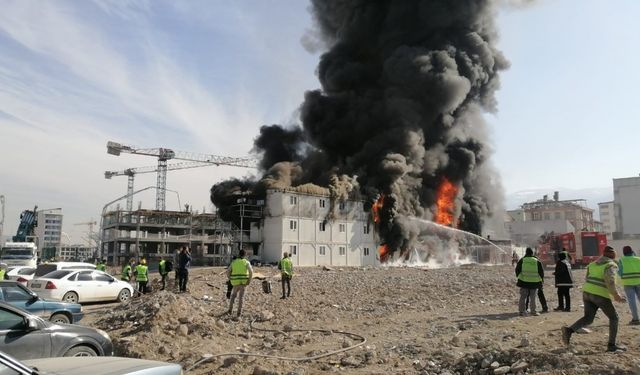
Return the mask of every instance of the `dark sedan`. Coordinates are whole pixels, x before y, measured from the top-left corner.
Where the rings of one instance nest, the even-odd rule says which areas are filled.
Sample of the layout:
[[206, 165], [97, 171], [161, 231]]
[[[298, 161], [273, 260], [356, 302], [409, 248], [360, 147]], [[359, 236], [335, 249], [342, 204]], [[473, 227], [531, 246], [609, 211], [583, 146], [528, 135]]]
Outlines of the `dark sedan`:
[[81, 320], [83, 316], [81, 304], [47, 300], [38, 297], [38, 295], [20, 283], [15, 281], [0, 281], [0, 300], [23, 309], [33, 314], [56, 323], [63, 323], [65, 324], [76, 323]]
[[113, 356], [113, 345], [107, 333], [103, 331], [83, 326], [67, 324], [54, 324], [4, 302], [0, 302], [0, 350], [20, 360], [51, 357], [72, 356]]

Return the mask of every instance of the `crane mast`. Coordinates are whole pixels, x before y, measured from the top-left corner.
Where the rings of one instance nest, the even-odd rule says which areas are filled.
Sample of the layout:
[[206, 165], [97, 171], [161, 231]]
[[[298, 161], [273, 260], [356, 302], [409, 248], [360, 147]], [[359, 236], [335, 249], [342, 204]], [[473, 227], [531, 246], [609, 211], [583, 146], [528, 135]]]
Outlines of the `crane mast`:
[[[245, 168], [258, 168], [258, 160], [252, 157], [232, 157], [180, 151], [176, 151], [166, 148], [141, 148], [129, 145], [125, 145], [115, 142], [109, 141], [107, 144], [107, 153], [118, 156], [122, 153], [126, 153], [156, 157], [158, 160], [157, 173], [156, 210], [160, 210], [164, 211], [166, 208], [166, 188], [167, 172], [169, 169], [168, 160], [172, 159], [203, 163], [218, 166], [223, 165], [240, 167]], [[131, 178], [131, 190], [133, 190], [133, 181]]]

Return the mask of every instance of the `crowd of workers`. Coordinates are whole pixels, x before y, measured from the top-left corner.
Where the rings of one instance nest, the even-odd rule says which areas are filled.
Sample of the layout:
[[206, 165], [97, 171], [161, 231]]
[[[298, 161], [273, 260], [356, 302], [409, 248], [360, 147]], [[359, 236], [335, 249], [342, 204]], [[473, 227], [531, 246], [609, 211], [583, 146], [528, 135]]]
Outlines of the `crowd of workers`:
[[[572, 334], [593, 323], [597, 312], [600, 308], [609, 320], [609, 331], [607, 351], [612, 352], [623, 351], [627, 348], [617, 344], [617, 337], [619, 317], [613, 301], [620, 302], [628, 302], [632, 317], [629, 325], [640, 325], [640, 321], [636, 300], [640, 300], [640, 259], [630, 246], [623, 246], [623, 257], [616, 262], [616, 252], [611, 246], [606, 246], [602, 256], [588, 265], [585, 282], [582, 286], [584, 313], [582, 317], [571, 325], [561, 328], [563, 344], [569, 346]], [[536, 308], [536, 295], [540, 300], [543, 314], [548, 311], [547, 304], [543, 289], [544, 279], [544, 268], [542, 264], [534, 254], [533, 249], [527, 248], [524, 257], [518, 260], [514, 252], [515, 271], [517, 279], [517, 285], [520, 289], [519, 310], [520, 316], [540, 315]], [[573, 278], [569, 254], [563, 249], [558, 255], [554, 275], [558, 298], [558, 306], [553, 310], [566, 312], [571, 311], [570, 289], [575, 285]], [[618, 278], [623, 286], [626, 298], [618, 291], [617, 284]]]

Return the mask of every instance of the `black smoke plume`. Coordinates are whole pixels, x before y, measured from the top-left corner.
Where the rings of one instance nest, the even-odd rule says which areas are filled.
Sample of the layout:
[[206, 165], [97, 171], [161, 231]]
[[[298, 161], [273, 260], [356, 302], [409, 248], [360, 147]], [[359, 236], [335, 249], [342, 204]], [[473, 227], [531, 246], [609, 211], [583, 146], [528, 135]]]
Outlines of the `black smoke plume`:
[[255, 195], [270, 186], [297, 186], [311, 183], [330, 188], [340, 181], [337, 191], [356, 191], [370, 204], [381, 195], [385, 196], [378, 233], [391, 252], [408, 250], [422, 230], [409, 217], [433, 219], [437, 188], [445, 178], [459, 187], [458, 206], [454, 216], [460, 228], [479, 234], [483, 225], [501, 206], [499, 181], [488, 160], [490, 153], [482, 113], [496, 110], [494, 92], [499, 86], [498, 72], [508, 67], [508, 63], [495, 46], [497, 33], [494, 25], [495, 1], [484, 0], [312, 0], [312, 12], [318, 27], [319, 37], [329, 48], [321, 57], [317, 70], [322, 89], [307, 92], [300, 109], [301, 127], [263, 126], [254, 143], [254, 150], [262, 155], [263, 180], [256, 182], [221, 183], [212, 187], [212, 200], [219, 208], [230, 189], [251, 190]]

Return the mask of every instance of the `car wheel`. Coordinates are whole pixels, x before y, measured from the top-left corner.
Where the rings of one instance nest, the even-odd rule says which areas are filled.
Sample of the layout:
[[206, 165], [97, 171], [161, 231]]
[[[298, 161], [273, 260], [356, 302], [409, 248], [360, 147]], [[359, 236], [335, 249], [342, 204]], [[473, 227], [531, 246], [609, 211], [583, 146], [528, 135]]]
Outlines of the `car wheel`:
[[131, 293], [128, 288], [127, 290], [126, 288], [120, 291], [117, 298], [119, 302], [125, 302], [129, 300], [131, 296]]
[[50, 318], [50, 321], [57, 324], [70, 324], [71, 322], [70, 318], [65, 314], [63, 313], [55, 313], [57, 314], [53, 314]]
[[69, 292], [65, 293], [62, 299], [62, 301], [72, 303], [78, 303], [78, 294], [74, 292]]
[[96, 351], [90, 347], [85, 345], [81, 345], [72, 348], [65, 353], [64, 356], [67, 357], [94, 357], [98, 355]]

